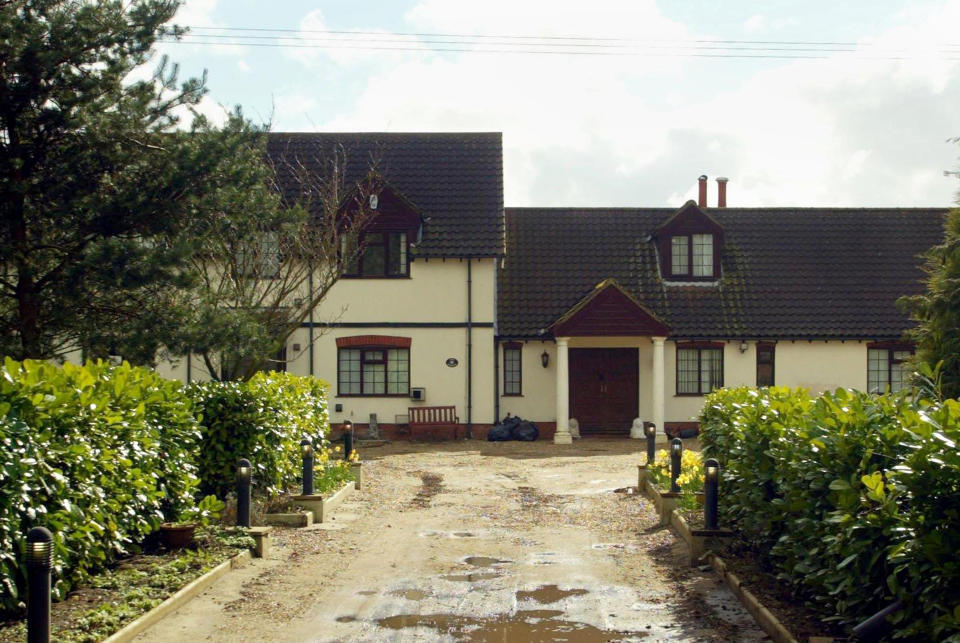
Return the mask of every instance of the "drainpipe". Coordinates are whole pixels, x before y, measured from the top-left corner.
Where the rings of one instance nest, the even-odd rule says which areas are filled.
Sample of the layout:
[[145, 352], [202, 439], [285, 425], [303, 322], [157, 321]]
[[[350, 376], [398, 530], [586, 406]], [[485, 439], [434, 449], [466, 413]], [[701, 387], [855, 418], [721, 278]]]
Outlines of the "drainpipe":
[[186, 360], [186, 383], [189, 384], [191, 383], [192, 369], [191, 357], [191, 353], [188, 352]]
[[313, 303], [312, 299], [313, 295], [313, 269], [310, 265], [308, 276], [308, 301], [311, 306], [309, 311], [308, 326], [308, 350], [309, 368], [308, 372], [310, 376], [314, 376], [314, 324]]
[[466, 435], [467, 439], [472, 439], [472, 326], [473, 322], [472, 315], [472, 260], [468, 258], [467, 263], [467, 343], [466, 347], [467, 351], [467, 385], [466, 408]]
[[493, 259], [493, 291], [494, 295], [493, 326], [493, 392], [494, 396], [493, 405], [493, 425], [499, 424], [500, 410], [499, 395], [500, 397], [499, 380], [498, 321], [497, 301], [498, 285], [498, 259]]

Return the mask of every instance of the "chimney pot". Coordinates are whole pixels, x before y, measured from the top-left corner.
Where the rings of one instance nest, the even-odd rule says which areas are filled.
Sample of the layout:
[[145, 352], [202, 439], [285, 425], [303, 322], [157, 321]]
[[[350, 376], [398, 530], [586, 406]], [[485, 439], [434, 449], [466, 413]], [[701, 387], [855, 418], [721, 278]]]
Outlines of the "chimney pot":
[[698, 177], [699, 186], [698, 203], [699, 207], [703, 208], [707, 207], [707, 175], [702, 175]]
[[718, 185], [718, 207], [723, 208], [727, 207], [726, 191], [728, 179], [727, 177], [717, 177], [716, 181]]

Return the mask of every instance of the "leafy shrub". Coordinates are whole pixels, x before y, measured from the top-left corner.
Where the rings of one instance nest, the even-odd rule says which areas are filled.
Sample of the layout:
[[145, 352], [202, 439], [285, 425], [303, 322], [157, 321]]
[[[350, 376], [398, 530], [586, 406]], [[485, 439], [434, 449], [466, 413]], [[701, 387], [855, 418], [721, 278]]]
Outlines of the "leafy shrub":
[[197, 481], [193, 456], [200, 433], [189, 400], [178, 383], [162, 379], [149, 369], [94, 363], [58, 366], [38, 361], [16, 362], [7, 358], [0, 372], [0, 543], [0, 573], [3, 585], [0, 610], [15, 610], [21, 602], [26, 578], [23, 564], [26, 532], [33, 526], [44, 525], [54, 533], [54, 595], [61, 598], [69, 588], [102, 567], [156, 529], [163, 519], [176, 516], [190, 504]]
[[960, 403], [913, 401], [901, 395], [880, 396], [840, 390], [811, 399], [806, 391], [777, 388], [754, 390], [742, 388], [718, 391], [709, 397], [701, 417], [701, 438], [705, 455], [717, 458], [724, 468], [720, 499], [723, 515], [745, 540], [754, 545], [801, 595], [848, 623], [857, 623], [899, 597], [907, 607], [895, 616], [899, 636], [941, 640], [960, 633], [960, 567], [955, 554], [960, 546], [960, 457], [955, 446], [960, 439]]
[[196, 404], [202, 435], [198, 460], [202, 494], [216, 494], [222, 498], [235, 489], [235, 463], [241, 458], [249, 459], [254, 469], [254, 494], [270, 496], [281, 494], [293, 486], [301, 475], [300, 440], [306, 437], [313, 442], [315, 451], [320, 456], [330, 446], [326, 438], [329, 426], [326, 398], [326, 384], [320, 380], [283, 373], [259, 373], [247, 382], [212, 382], [196, 384], [188, 389]]

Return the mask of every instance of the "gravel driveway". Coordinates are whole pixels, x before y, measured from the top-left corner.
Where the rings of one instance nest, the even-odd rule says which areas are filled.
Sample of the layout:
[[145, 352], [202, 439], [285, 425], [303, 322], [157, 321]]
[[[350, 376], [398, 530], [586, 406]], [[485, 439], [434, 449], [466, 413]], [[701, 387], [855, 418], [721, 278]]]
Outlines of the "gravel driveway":
[[638, 441], [587, 439], [566, 447], [548, 443], [395, 443], [363, 450], [365, 488], [341, 506], [332, 522], [301, 530], [277, 530], [272, 557], [247, 564], [143, 635], [139, 640], [300, 641], [741, 641], [766, 640], [743, 609], [711, 573], [686, 567], [682, 547], [667, 529], [659, 529], [651, 504], [635, 494]]

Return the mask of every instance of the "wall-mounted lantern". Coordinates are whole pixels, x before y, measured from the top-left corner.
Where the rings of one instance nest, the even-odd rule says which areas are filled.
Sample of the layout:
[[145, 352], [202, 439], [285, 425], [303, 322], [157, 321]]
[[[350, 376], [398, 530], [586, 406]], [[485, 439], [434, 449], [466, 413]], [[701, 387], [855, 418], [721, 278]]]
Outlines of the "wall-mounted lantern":
[[545, 349], [544, 351], [540, 357], [543, 368], [547, 368], [549, 364], [549, 355]]

